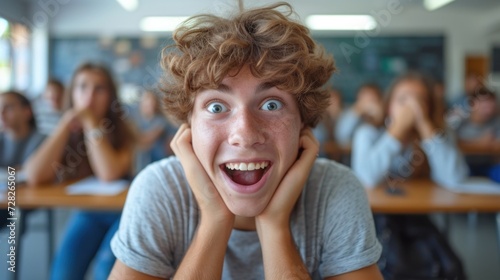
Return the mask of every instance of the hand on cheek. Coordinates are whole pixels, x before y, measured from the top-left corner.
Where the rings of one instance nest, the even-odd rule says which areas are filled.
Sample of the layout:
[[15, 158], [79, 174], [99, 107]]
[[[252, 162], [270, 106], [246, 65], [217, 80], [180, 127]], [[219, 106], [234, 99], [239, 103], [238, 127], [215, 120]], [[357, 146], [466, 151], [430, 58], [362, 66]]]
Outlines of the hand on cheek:
[[80, 108], [77, 113], [77, 115], [79, 119], [83, 125], [85, 129], [90, 129], [94, 128], [98, 126], [98, 120], [94, 113], [91, 109], [90, 109], [86, 107], [84, 108]]
[[304, 128], [301, 132], [299, 143], [301, 151], [298, 158], [286, 173], [276, 190], [271, 200], [263, 212], [256, 217], [257, 229], [260, 226], [266, 226], [289, 227], [289, 223], [290, 215], [295, 205], [297, 200], [301, 193], [309, 175], [311, 169], [317, 157], [319, 150], [319, 143], [315, 138], [310, 128]]
[[75, 109], [68, 109], [64, 114], [62, 118], [61, 123], [66, 125], [66, 126], [70, 131], [75, 132], [80, 131], [83, 127], [82, 128], [82, 123], [79, 118], [78, 113]]
[[192, 145], [192, 138], [191, 129], [187, 124], [183, 124], [178, 130], [176, 134], [172, 140], [170, 145], [173, 151], [180, 161], [186, 175], [187, 180], [196, 199], [201, 212], [202, 220], [207, 219], [216, 219], [212, 222], [227, 222], [232, 226], [234, 219], [234, 214], [231, 213], [223, 201], [215, 186], [211, 180], [194, 152]]

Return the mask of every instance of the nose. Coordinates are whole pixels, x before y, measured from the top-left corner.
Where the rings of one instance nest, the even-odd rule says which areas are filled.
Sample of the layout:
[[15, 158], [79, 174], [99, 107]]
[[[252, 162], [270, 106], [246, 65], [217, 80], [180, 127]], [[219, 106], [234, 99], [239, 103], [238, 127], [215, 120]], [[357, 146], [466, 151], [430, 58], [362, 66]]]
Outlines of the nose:
[[81, 102], [86, 106], [91, 106], [93, 103], [96, 95], [96, 91], [94, 87], [89, 87], [85, 89], [83, 94], [82, 97]]
[[230, 121], [230, 131], [228, 140], [231, 145], [240, 147], [245, 148], [251, 148], [259, 145], [265, 143], [264, 121], [250, 111], [245, 109], [239, 112], [235, 112], [233, 117]]

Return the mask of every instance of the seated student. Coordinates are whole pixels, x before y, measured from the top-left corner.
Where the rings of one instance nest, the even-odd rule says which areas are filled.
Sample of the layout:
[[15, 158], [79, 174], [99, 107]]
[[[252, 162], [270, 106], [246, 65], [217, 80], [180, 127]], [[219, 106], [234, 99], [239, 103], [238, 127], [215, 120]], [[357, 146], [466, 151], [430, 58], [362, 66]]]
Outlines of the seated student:
[[341, 151], [338, 145], [335, 140], [335, 132], [336, 122], [342, 110], [342, 96], [340, 90], [333, 88], [329, 88], [328, 92], [330, 96], [329, 105], [325, 111], [320, 121], [313, 130], [313, 134], [319, 142], [320, 146], [319, 156], [328, 158], [333, 160], [340, 161], [341, 159]]
[[446, 114], [446, 121], [450, 128], [455, 129], [462, 120], [463, 118], [467, 118], [469, 116], [471, 109], [470, 104], [470, 100], [475, 93], [479, 90], [484, 87], [484, 83], [480, 75], [473, 73], [468, 73], [465, 77], [463, 90], [459, 93], [457, 98], [451, 102]]
[[371, 83], [366, 83], [360, 87], [357, 93], [355, 104], [350, 108], [342, 112], [339, 117], [336, 124], [335, 134], [337, 142], [341, 145], [350, 145], [355, 131], [362, 123], [367, 122], [376, 125], [380, 125], [383, 119], [383, 113], [381, 109], [382, 99], [382, 92], [378, 85]]
[[0, 125], [3, 129], [0, 133], [0, 168], [5, 169], [9, 166], [18, 169], [20, 169], [24, 163], [43, 141], [45, 137], [38, 132], [30, 101], [25, 96], [18, 92], [12, 91], [8, 91], [0, 94]]
[[[317, 159], [318, 143], [310, 132], [327, 106], [328, 95], [321, 89], [334, 70], [333, 60], [312, 40], [306, 28], [286, 16], [293, 13], [289, 4], [282, 4], [245, 11], [227, 19], [211, 15], [194, 16], [174, 33], [175, 51], [164, 54], [162, 61], [167, 76], [164, 85], [166, 109], [183, 122], [171, 145], [177, 156], [154, 163], [141, 172], [132, 184], [118, 231], [112, 241], [113, 252], [118, 257], [110, 279], [362, 279], [381, 279], [376, 263], [382, 249], [375, 237], [373, 222], [365, 192], [357, 180], [347, 168], [327, 159]], [[279, 10], [288, 10], [283, 15]]]
[[35, 113], [37, 121], [37, 125], [41, 133], [45, 135], [50, 135], [55, 129], [64, 112], [65, 107], [64, 104], [64, 85], [59, 81], [55, 79], [49, 79], [45, 91], [41, 97], [35, 101]]
[[[69, 90], [71, 94], [70, 109], [65, 113], [56, 129], [30, 159], [26, 166], [29, 175], [28, 182], [34, 186], [45, 183], [72, 178], [81, 178], [93, 175], [104, 182], [124, 178], [129, 174], [132, 166], [133, 150], [133, 134], [124, 119], [117, 95], [117, 89], [110, 73], [105, 67], [91, 63], [87, 63], [80, 66], [74, 73]], [[96, 254], [96, 263], [93, 279], [106, 279], [114, 262], [114, 256], [110, 250], [109, 243], [112, 236], [117, 229], [120, 212], [78, 211], [71, 217], [61, 244], [53, 262], [51, 273], [51, 279], [84, 279], [87, 268]]]
[[[495, 94], [484, 86], [471, 96], [470, 101], [471, 108], [469, 117], [462, 120], [459, 124], [456, 130], [460, 146], [469, 150], [487, 150], [493, 152], [500, 152], [500, 117], [498, 113], [496, 98]], [[476, 156], [472, 155], [467, 157], [467, 161], [471, 170], [471, 175], [478, 176], [487, 176], [490, 168], [494, 163], [494, 157], [488, 156]]]
[[152, 91], [148, 90], [143, 93], [137, 110], [134, 110], [132, 117], [141, 136], [138, 140], [138, 147], [139, 151], [136, 155], [136, 163], [135, 170], [138, 171], [142, 170], [147, 164], [165, 158], [167, 154], [165, 147], [165, 143], [167, 138], [167, 130], [168, 124], [167, 120], [160, 110], [160, 106], [157, 95]]
[[425, 174], [425, 167], [430, 169], [431, 178], [439, 184], [452, 186], [468, 176], [468, 169], [463, 156], [457, 148], [453, 135], [440, 126], [441, 121], [436, 117], [433, 99], [433, 84], [424, 76], [418, 73], [413, 72], [402, 76], [395, 80], [389, 90], [384, 109], [386, 115], [385, 126], [376, 126], [366, 123], [359, 127], [354, 136], [352, 150], [352, 167], [355, 173], [366, 187], [373, 187], [383, 183], [391, 185], [396, 183], [400, 180]]
[[[12, 91], [8, 91], [0, 94], [0, 126], [3, 128], [0, 132], [0, 172], [7, 175], [8, 167], [15, 168], [18, 181], [20, 178], [24, 163], [43, 141], [45, 137], [38, 132], [35, 119], [30, 102], [25, 96], [18, 92]], [[7, 224], [9, 215], [7, 209], [0, 209], [0, 230]], [[21, 222], [25, 223], [26, 219], [21, 219]], [[0, 184], [6, 184], [6, 182], [0, 182]], [[27, 228], [23, 226], [22, 229]], [[29, 212], [23, 212], [26, 214]]]

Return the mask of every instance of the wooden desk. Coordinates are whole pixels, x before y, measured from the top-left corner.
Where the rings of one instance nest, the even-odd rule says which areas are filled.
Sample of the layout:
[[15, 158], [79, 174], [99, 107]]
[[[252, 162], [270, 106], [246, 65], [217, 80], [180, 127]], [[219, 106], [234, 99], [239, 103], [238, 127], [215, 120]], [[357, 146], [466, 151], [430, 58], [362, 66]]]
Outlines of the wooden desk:
[[[382, 187], [367, 189], [368, 198], [373, 212], [378, 213], [388, 213], [419, 214], [437, 212], [459, 213], [472, 212], [487, 212], [491, 213], [500, 212], [500, 195], [457, 194], [440, 187], [435, 183], [427, 179], [420, 180], [410, 180], [403, 183], [398, 187], [403, 189], [405, 194], [401, 196], [391, 195], [386, 192], [386, 188]], [[50, 208], [62, 207], [77, 208], [99, 210], [118, 210], [122, 209], [127, 195], [127, 190], [118, 195], [112, 196], [70, 195], [66, 194], [65, 189], [71, 182], [66, 183], [43, 186], [39, 188], [28, 188], [25, 186], [21, 186], [16, 189], [16, 207], [27, 209], [43, 207]], [[0, 208], [6, 208], [6, 197], [0, 203]]]
[[496, 149], [492, 149], [492, 147], [486, 146], [470, 145], [462, 143], [458, 144], [459, 148], [464, 155], [469, 156], [484, 156], [499, 157], [500, 155], [500, 150]]
[[373, 213], [414, 214], [421, 214], [437, 212], [458, 213], [474, 212], [493, 213], [500, 212], [500, 195], [459, 194], [446, 190], [430, 180], [426, 179], [420, 180], [410, 180], [402, 183], [400, 188], [405, 192], [402, 196], [388, 194], [385, 187], [379, 187], [367, 190], [368, 197]]
[[[48, 255], [49, 267], [53, 256], [54, 240], [53, 225], [54, 223], [52, 209], [59, 207], [64, 207], [85, 209], [94, 210], [122, 210], [127, 194], [127, 190], [115, 196], [76, 195], [68, 195], [65, 187], [77, 181], [70, 181], [64, 183], [43, 185], [36, 188], [30, 188], [26, 186], [20, 185], [16, 188], [16, 203], [15, 208], [17, 211], [16, 218], [18, 218], [15, 229], [16, 243], [17, 244], [16, 251], [17, 259], [20, 260], [21, 244], [20, 239], [24, 230], [24, 210], [36, 208], [48, 208]], [[18, 264], [16, 273], [9, 273], [10, 279], [18, 279], [20, 269]], [[0, 202], [0, 209], [7, 209], [7, 199], [5, 196]]]
[[[16, 208], [28, 209], [39, 208], [51, 208], [62, 207], [86, 209], [97, 210], [122, 210], [127, 194], [127, 190], [115, 196], [78, 195], [68, 195], [65, 190], [68, 185], [75, 181], [65, 182], [66, 183], [47, 185], [41, 186], [37, 188], [29, 188], [26, 186], [18, 186], [16, 189]], [[4, 199], [0, 200], [0, 208], [7, 209], [7, 202], [5, 197]]]

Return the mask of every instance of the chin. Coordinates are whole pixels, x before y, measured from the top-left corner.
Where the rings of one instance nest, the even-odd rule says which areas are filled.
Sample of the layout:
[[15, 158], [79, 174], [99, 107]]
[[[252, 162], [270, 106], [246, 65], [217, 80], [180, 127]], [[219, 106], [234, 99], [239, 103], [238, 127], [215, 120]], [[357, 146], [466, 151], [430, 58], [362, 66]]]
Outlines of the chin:
[[226, 204], [228, 208], [234, 215], [248, 218], [255, 217], [262, 213], [267, 205], [257, 205], [256, 207], [255, 203], [241, 203], [238, 201], [233, 201], [232, 203], [228, 204], [226, 202]]

